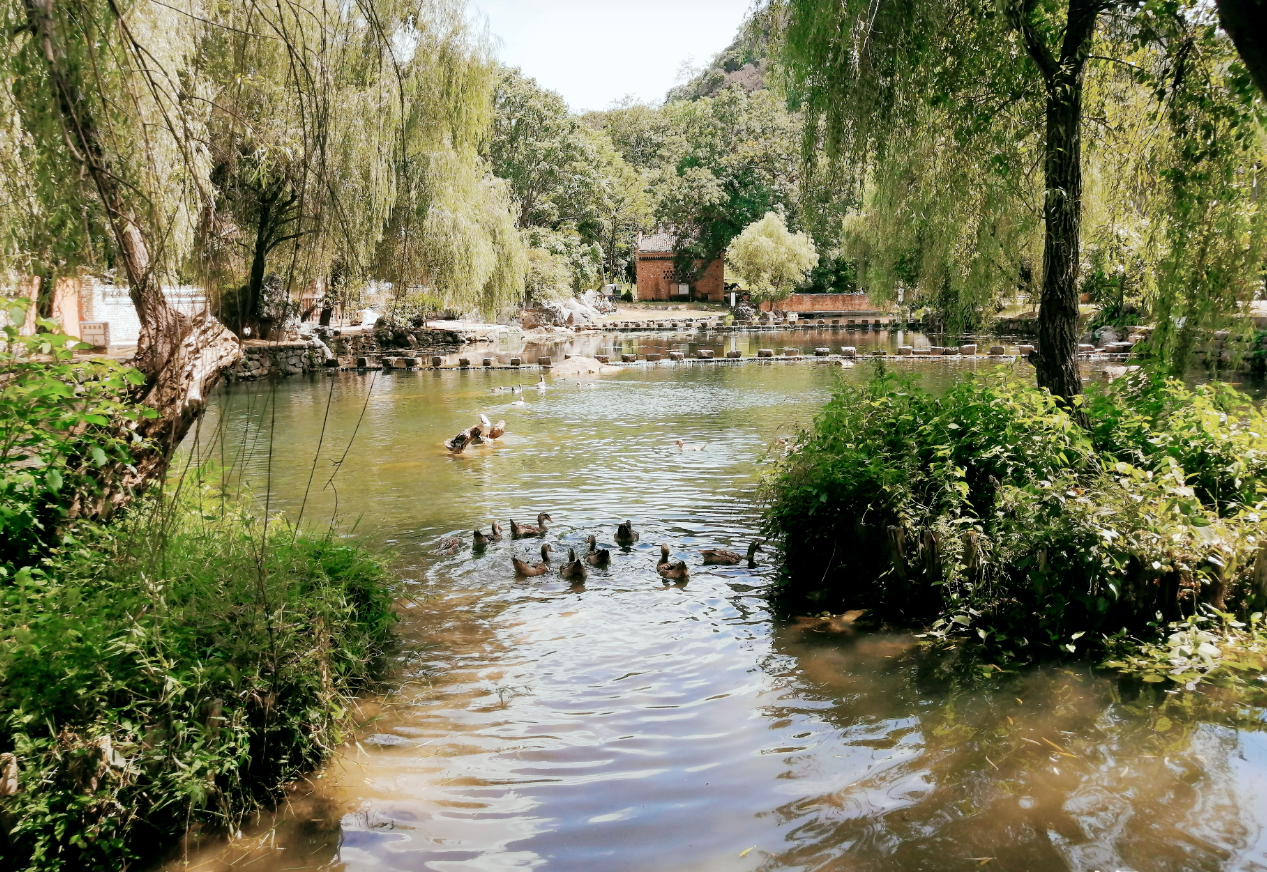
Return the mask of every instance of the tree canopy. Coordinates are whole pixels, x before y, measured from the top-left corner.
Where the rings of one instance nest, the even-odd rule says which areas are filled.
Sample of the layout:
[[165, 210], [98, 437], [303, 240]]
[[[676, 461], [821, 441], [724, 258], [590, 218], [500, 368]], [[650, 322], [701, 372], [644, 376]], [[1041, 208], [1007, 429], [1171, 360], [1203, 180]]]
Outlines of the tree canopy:
[[782, 217], [778, 212], [768, 212], [762, 218], [746, 227], [730, 244], [726, 251], [726, 263], [742, 279], [756, 302], [776, 302], [786, 298], [796, 286], [803, 284], [820, 259], [807, 233], [790, 233]]

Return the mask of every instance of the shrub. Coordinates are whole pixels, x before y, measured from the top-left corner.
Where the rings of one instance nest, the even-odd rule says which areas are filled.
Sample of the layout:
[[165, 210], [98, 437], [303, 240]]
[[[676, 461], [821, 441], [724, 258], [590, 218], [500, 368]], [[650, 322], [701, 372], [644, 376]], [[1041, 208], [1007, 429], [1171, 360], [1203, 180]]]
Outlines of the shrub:
[[1177, 382], [1138, 376], [1092, 394], [1085, 403], [1092, 429], [1083, 431], [1049, 394], [1022, 383], [1009, 369], [965, 378], [939, 399], [884, 371], [862, 387], [843, 385], [769, 485], [766, 530], [784, 554], [778, 595], [787, 606], [808, 604], [871, 608], [889, 621], [926, 625], [935, 639], [971, 637], [1003, 661], [1102, 645], [1107, 634], [1156, 632], [1157, 624], [1193, 614], [1200, 603], [1239, 612], [1262, 602], [1255, 575], [1267, 486], [1267, 421], [1247, 398], [1220, 384], [1189, 390]]
[[5, 573], [0, 596], [0, 753], [0, 787], [15, 768], [17, 792], [1, 800], [0, 866], [31, 870], [118, 869], [151, 856], [194, 822], [234, 828], [261, 803], [276, 797], [282, 783], [316, 766], [340, 740], [349, 724], [348, 699], [370, 680], [372, 665], [387, 640], [392, 617], [388, 574], [381, 560], [336, 538], [299, 532], [275, 522], [265, 531], [244, 505], [200, 487], [178, 501], [146, 498], [106, 526], [82, 526], [38, 566]]
[[73, 352], [84, 345], [64, 334], [53, 320], [37, 319], [39, 334], [22, 337], [15, 325], [24, 323], [27, 300], [6, 301], [8, 320], [0, 339], [0, 566], [21, 564], [56, 542], [58, 530], [78, 503], [99, 493], [102, 480], [113, 469], [132, 460], [130, 448], [133, 438], [126, 423], [157, 413], [132, 401], [128, 394], [145, 379], [138, 371], [106, 359], [76, 359]]

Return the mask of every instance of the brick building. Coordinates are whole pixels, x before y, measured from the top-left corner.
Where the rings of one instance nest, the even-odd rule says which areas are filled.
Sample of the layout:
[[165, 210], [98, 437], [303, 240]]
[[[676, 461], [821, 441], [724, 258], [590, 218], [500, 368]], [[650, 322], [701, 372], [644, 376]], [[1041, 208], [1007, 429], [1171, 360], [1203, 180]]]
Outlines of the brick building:
[[[639, 235], [635, 253], [635, 268], [638, 300], [681, 301], [695, 300], [724, 303], [724, 260], [719, 257], [707, 265], [695, 281], [683, 282], [679, 281], [673, 266], [674, 251], [672, 237], [666, 233], [658, 233], [646, 236]], [[700, 262], [696, 262], [697, 269], [704, 265]]]

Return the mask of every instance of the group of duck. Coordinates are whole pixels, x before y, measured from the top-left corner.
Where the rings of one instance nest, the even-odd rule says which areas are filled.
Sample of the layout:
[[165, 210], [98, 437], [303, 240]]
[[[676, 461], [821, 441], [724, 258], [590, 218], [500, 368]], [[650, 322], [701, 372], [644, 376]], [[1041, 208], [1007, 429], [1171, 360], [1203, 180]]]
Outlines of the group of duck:
[[[611, 566], [612, 556], [610, 549], [598, 549], [596, 535], [587, 536], [588, 551], [578, 556], [574, 548], [568, 548], [568, 560], [560, 566], [559, 574], [563, 579], [582, 584], [588, 578], [588, 566], [602, 569]], [[735, 565], [746, 560], [749, 568], [756, 568], [755, 555], [762, 550], [759, 542], [754, 541], [749, 546], [746, 557], [738, 553], [723, 549], [701, 549], [703, 565]], [[551, 572], [550, 555], [554, 548], [548, 543], [543, 543], [540, 550], [541, 562], [531, 563], [512, 555], [512, 562], [516, 576], [522, 578], [541, 577]], [[661, 544], [661, 557], [657, 564], [657, 574], [667, 582], [684, 583], [689, 580], [690, 570], [685, 562], [671, 559], [668, 545]], [[515, 540], [544, 536], [553, 520], [549, 513], [538, 514], [536, 525], [518, 523], [510, 519], [510, 537]], [[493, 521], [489, 534], [479, 530], [473, 531], [473, 552], [482, 553], [488, 545], [503, 538], [503, 529], [499, 523]], [[627, 520], [618, 525], [613, 539], [624, 550], [638, 543], [640, 535]]]

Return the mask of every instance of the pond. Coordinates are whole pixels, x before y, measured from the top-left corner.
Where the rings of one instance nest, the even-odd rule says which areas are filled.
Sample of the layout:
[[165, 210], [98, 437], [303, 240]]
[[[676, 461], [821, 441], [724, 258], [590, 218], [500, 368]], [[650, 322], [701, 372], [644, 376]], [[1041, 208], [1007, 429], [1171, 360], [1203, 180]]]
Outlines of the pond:
[[[388, 691], [361, 704], [369, 725], [272, 815], [231, 843], [211, 840], [168, 869], [511, 870], [1164, 870], [1267, 869], [1267, 742], [1262, 713], [1213, 696], [1124, 688], [1084, 667], [1036, 669], [968, 689], [941, 680], [905, 635], [852, 632], [840, 622], [776, 617], [761, 594], [772, 573], [760, 554], [757, 568], [701, 566], [699, 548], [742, 550], [759, 534], [755, 492], [781, 437], [810, 421], [838, 378], [865, 378], [868, 366], [663, 363], [587, 382], [547, 377], [547, 389], [526, 388], [522, 407], [497, 389], [538, 378], [510, 371], [349, 373], [237, 387], [220, 393], [191, 445], [234, 471], [270, 510], [393, 548], [406, 581], [400, 644]], [[467, 545], [471, 530], [548, 511], [555, 557], [594, 536], [614, 553], [612, 565], [576, 587], [557, 576], [516, 580], [510, 556], [533, 556], [540, 541], [503, 539], [477, 557]], [[508, 423], [501, 443], [450, 457], [441, 443], [482, 414]], [[689, 583], [665, 585], [654, 570], [661, 542], [692, 566]], [[935, 386], [977, 362], [927, 361], [914, 370]], [[627, 551], [611, 544], [616, 524], [629, 518], [642, 537]], [[456, 553], [436, 550], [450, 535], [464, 538]], [[704, 444], [703, 451], [678, 451], [675, 439]]]

